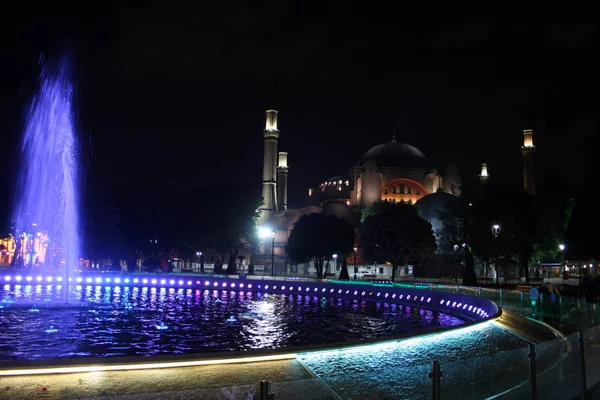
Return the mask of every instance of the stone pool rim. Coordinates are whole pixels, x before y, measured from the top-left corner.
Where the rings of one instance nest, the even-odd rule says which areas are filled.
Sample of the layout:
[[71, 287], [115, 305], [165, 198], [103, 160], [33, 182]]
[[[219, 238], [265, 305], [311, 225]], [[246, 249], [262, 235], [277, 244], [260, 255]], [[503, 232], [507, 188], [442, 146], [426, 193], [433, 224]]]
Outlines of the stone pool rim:
[[[431, 336], [444, 332], [471, 327], [501, 318], [502, 310], [496, 303], [488, 299], [452, 293], [430, 291], [427, 286], [418, 287], [370, 282], [355, 283], [342, 281], [295, 279], [241, 279], [237, 277], [172, 274], [166, 275], [142, 274], [138, 275], [102, 274], [109, 282], [93, 282], [92, 286], [148, 286], [157, 287], [157, 285], [127, 284], [113, 282], [115, 277], [121, 278], [152, 279], [187, 280], [192, 279], [197, 280], [199, 284], [188, 285], [185, 289], [203, 289], [259, 292], [265, 294], [280, 294], [307, 295], [321, 297], [350, 298], [357, 300], [375, 301], [412, 306], [441, 312], [463, 318], [472, 318], [459, 325], [436, 328], [421, 332], [410, 332], [375, 338], [349, 340], [342, 342], [300, 346], [293, 346], [275, 349], [262, 349], [243, 351], [175, 354], [165, 354], [149, 356], [124, 356], [100, 358], [94, 357], [65, 358], [45, 360], [8, 360], [0, 361], [0, 376], [30, 375], [32, 367], [36, 369], [37, 374], [60, 373], [73, 373], [77, 370], [60, 372], [52, 371], [46, 372], [42, 369], [65, 368], [97, 368], [101, 370], [111, 365], [111, 370], [130, 369], [135, 365], [156, 364], [153, 368], [183, 367], [169, 364], [192, 362], [207, 363], [212, 361], [216, 364], [228, 359], [230, 363], [240, 362], [239, 359], [259, 358], [242, 362], [256, 362], [267, 361], [264, 357], [284, 357], [288, 359], [295, 358], [298, 353], [316, 352], [357, 347], [380, 343], [401, 341], [410, 338]], [[485, 311], [475, 319], [472, 313], [465, 312], [466, 308], [452, 308], [450, 301], [462, 305], [464, 301], [474, 301], [480, 308], [485, 307]], [[400, 299], [398, 295], [391, 299], [375, 295], [376, 290], [380, 291], [409, 293], [412, 300]], [[437, 295], [436, 305], [423, 301], [423, 297]], [[296, 289], [299, 285], [303, 290], [285, 291], [291, 284]], [[444, 300], [449, 309], [440, 305], [438, 300]], [[329, 291], [334, 287], [336, 291], [343, 288], [341, 293]], [[184, 287], [166, 285], [170, 288], [184, 288]], [[2, 280], [4, 284], [16, 284]], [[373, 289], [367, 293], [366, 287]], [[210, 285], [205, 285], [206, 281], [210, 281]], [[76, 287], [80, 283], [72, 282]], [[282, 284], [287, 288], [281, 290]], [[35, 282], [25, 284], [41, 284]], [[92, 275], [95, 280], [98, 275]], [[304, 290], [309, 285], [309, 291]], [[80, 275], [85, 279], [87, 275]], [[247, 288], [248, 283], [253, 286]], [[230, 286], [235, 282], [235, 287]], [[243, 288], [238, 286], [244, 284]]]

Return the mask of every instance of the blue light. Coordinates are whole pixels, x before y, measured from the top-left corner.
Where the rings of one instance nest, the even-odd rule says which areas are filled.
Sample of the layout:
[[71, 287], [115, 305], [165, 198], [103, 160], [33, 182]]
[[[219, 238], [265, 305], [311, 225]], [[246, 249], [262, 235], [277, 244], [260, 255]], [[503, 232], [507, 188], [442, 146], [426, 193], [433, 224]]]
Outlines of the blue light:
[[265, 289], [268, 289], [269, 287], [269, 285], [265, 285]]
[[58, 329], [55, 329], [53, 325], [50, 325], [49, 330], [48, 328], [45, 332], [50, 334], [51, 333], [59, 332], [58, 331]]
[[92, 282], [92, 278], [86, 278], [86, 282], [89, 283], [91, 283]]
[[187, 283], [188, 285], [192, 285], [192, 281], [188, 281]]
[[124, 280], [124, 284], [125, 282], [126, 284], [130, 282], [129, 278], [125, 278]]
[[205, 286], [209, 286], [210, 284], [210, 282], [209, 281], [205, 281]]
[[111, 282], [111, 279], [110, 278], [106, 278], [105, 281], [107, 283]]
[[36, 279], [36, 281], [41, 282], [42, 281], [42, 277], [40, 276], [39, 275]]
[[163, 323], [165, 322], [161, 322], [160, 325], [156, 325], [156, 329], [160, 330], [164, 330], [168, 329], [168, 326]]
[[115, 283], [120, 283], [121, 281], [121, 279], [119, 278], [115, 278], [114, 282], [115, 280]]
[[248, 284], [248, 288], [252, 288], [252, 284]]
[[52, 280], [52, 277], [47, 277], [47, 282], [52, 282], [53, 278]]
[[26, 281], [30, 282], [31, 280], [32, 282], [32, 277], [31, 276], [27, 276], [26, 279]]
[[175, 282], [174, 280], [170, 280], [169, 283], [170, 284], [172, 285], [176, 283]]
[[178, 283], [179, 285], [183, 285], [184, 283], [181, 279]]
[[5, 276], [5, 281], [10, 281], [11, 280], [11, 276]]
[[218, 286], [218, 282], [214, 282], [213, 286], [215, 287]]
[[16, 281], [20, 282], [22, 278], [21, 276], [16, 276], [15, 279]]
[[101, 278], [97, 278], [95, 279], [96, 283], [101, 283], [102, 281], [102, 279]]
[[81, 277], [77, 277], [76, 280], [78, 282], [82, 282], [83, 279]]
[[151, 284], [155, 285], [157, 282], [157, 280], [156, 279], [152, 279], [151, 282]]
[[231, 287], [233, 288], [237, 285], [235, 283], [231, 283]]
[[227, 287], [227, 283], [224, 282], [222, 285], [222, 287]]
[[166, 280], [164, 279], [163, 279], [160, 281], [161, 285], [162, 285], [166, 284]]
[[244, 288], [244, 284], [242, 282], [239, 286], [240, 288]]

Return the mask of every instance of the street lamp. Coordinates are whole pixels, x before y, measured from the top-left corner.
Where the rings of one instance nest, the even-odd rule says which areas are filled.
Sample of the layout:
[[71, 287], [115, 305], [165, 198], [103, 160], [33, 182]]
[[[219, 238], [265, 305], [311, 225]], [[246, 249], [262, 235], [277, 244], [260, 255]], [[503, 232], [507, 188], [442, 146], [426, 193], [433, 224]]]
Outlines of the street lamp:
[[276, 231], [274, 230], [273, 229], [271, 233], [272, 241], [272, 252], [271, 256], [272, 270], [272, 276], [274, 276], [274, 257], [275, 241]]
[[353, 248], [354, 262], [354, 278], [356, 281], [357, 277], [358, 268], [357, 265], [357, 247], [355, 247]]
[[[270, 228], [266, 227], [260, 227], [258, 230], [257, 234], [262, 243], [270, 236], [272, 231]], [[265, 275], [266, 265], [263, 267], [263, 276]], [[266, 251], [265, 254], [263, 261], [266, 264]]]
[[456, 257], [455, 268], [455, 284], [459, 283], [458, 282], [458, 264], [460, 260], [459, 252], [459, 248], [458, 244], [456, 244], [453, 246]]
[[199, 258], [200, 268], [200, 273], [204, 273], [204, 267], [203, 256], [203, 252], [198, 252], [196, 253]]
[[[338, 255], [337, 254], [333, 254], [332, 257], [334, 261], [334, 277], [335, 275], [335, 274], [337, 270], [337, 259]], [[325, 277], [326, 279], [326, 276]]]
[[494, 224], [492, 227], [492, 232], [494, 236], [494, 251], [495, 255], [496, 273], [496, 287], [498, 287], [499, 283], [499, 273], [498, 252], [497, 239], [501, 229], [501, 228], [499, 224]]

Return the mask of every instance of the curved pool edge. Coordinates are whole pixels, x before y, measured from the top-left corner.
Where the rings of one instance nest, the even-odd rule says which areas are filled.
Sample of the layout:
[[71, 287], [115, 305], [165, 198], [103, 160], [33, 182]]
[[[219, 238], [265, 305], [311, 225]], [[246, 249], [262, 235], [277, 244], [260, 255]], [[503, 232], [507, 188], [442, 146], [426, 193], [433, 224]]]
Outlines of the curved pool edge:
[[[423, 288], [394, 287], [394, 285], [360, 284], [345, 283], [268, 280], [250, 280], [220, 277], [194, 279], [186, 288], [194, 289], [233, 290], [241, 290], [264, 293], [306, 295], [326, 297], [339, 297], [406, 305], [439, 311], [467, 319], [465, 323], [421, 332], [412, 332], [376, 338], [354, 340], [342, 342], [274, 349], [264, 349], [249, 351], [197, 353], [147, 356], [112, 357], [104, 359], [79, 358], [44, 360], [4, 361], [0, 363], [0, 376], [9, 376], [140, 369], [167, 368], [232, 363], [258, 362], [296, 358], [299, 353], [304, 353], [344, 349], [388, 342], [395, 342], [411, 338], [432, 336], [445, 332], [468, 328], [500, 318], [503, 310], [494, 302], [487, 299], [457, 294], [431, 291]], [[97, 284], [112, 283], [112, 287], [120, 284], [113, 279], [108, 282], [93, 282]], [[137, 276], [139, 284], [145, 279], [157, 279]], [[191, 276], [182, 277], [187, 284]], [[171, 275], [170, 279], [180, 279]]]

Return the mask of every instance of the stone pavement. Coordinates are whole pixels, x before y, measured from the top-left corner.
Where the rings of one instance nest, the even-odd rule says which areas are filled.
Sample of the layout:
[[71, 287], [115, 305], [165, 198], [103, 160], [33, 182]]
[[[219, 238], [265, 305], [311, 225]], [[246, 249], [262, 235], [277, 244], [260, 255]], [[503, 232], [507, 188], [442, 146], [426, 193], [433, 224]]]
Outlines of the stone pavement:
[[2, 377], [0, 388], [0, 399], [7, 400], [38, 399], [100, 399], [104, 400], [189, 399], [252, 399], [260, 381], [264, 380], [272, 382], [271, 392], [276, 394], [276, 399], [332, 400], [336, 398], [321, 382], [306, 371], [297, 360], [282, 360], [256, 363], [232, 364], [178, 368], [170, 368], [145, 370], [117, 371], [11, 377]]

